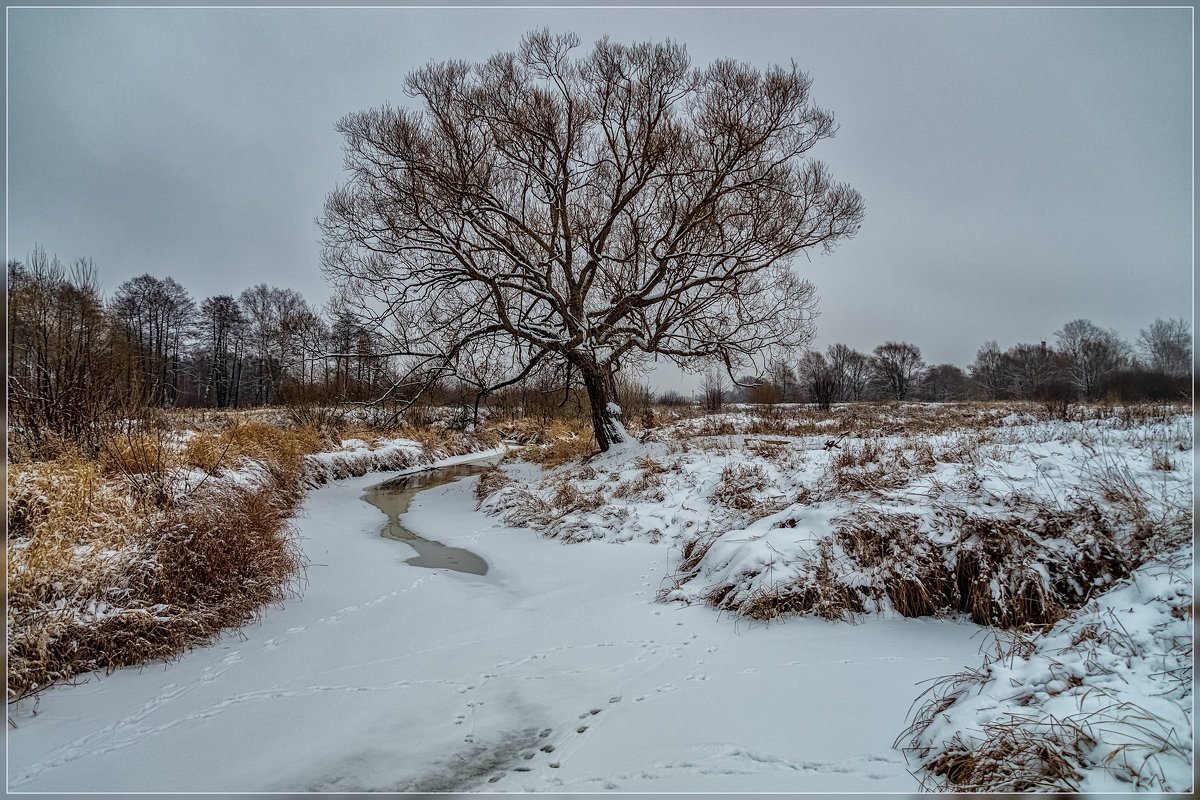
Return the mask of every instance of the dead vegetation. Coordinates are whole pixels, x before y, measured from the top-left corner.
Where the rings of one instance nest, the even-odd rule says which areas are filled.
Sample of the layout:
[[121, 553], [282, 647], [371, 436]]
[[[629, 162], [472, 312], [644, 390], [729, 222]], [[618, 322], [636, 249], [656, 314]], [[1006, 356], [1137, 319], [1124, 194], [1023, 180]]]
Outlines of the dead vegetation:
[[[1191, 703], [1193, 674], [1191, 553], [1189, 548], [1139, 570], [1138, 579], [1123, 582], [1058, 625], [1035, 632], [995, 632], [982, 666], [934, 679], [914, 704], [913, 721], [895, 742], [916, 765], [925, 790], [982, 792], [1081, 791], [1084, 775], [1098, 770], [1129, 790], [1186, 791], [1191, 789], [1192, 744], [1187, 709]], [[1136, 613], [1148, 619], [1144, 627], [1131, 628]], [[1153, 609], [1149, 615], [1134, 606], [1148, 605]], [[1167, 700], [1177, 703], [1173, 714]]]
[[[726, 554], [703, 570], [696, 553], [706, 553], [718, 536], [685, 538], [673, 583], [659, 598], [694, 599], [761, 621], [800, 613], [847, 620], [864, 611], [890, 610], [908, 617], [960, 613], [981, 625], [1015, 628], [1051, 625], [1155, 554], [1170, 550], [1191, 536], [1191, 496], [1180, 490], [1149, 491], [1144, 469], [1162, 470], [1162, 448], [1190, 446], [1190, 430], [1178, 429], [1179, 408], [1138, 411], [1100, 406], [1074, 408], [1072, 423], [1056, 419], [1044, 409], [1011, 404], [985, 406], [950, 406], [946, 420], [933, 419], [926, 405], [844, 407], [829, 415], [823, 429], [843, 432], [758, 446], [761, 440], [736, 434], [681, 440], [685, 453], [698, 449], [730, 459], [740, 450], [755, 461], [727, 463], [712, 494], [713, 506], [747, 510], [751, 520], [780, 511], [793, 502], [797, 509], [850, 508], [829, 518], [829, 536], [799, 551], [783, 554], [784, 572], [725, 573]], [[778, 489], [787, 500], [778, 506], [763, 502], [768, 462], [797, 477], [813, 459], [825, 465], [815, 482], [788, 477]], [[1020, 486], [1004, 475], [1023, 460], [1046, 477]], [[1130, 446], [1143, 451], [1142, 480], [1131, 472]], [[798, 510], [772, 527], [797, 527]], [[708, 580], [711, 585], [695, 591], [679, 591], [688, 583]], [[793, 426], [809, 410], [773, 424]], [[731, 413], [722, 430], [739, 429]], [[698, 434], [710, 432], [703, 426], [689, 429]]]
[[[1017, 514], [985, 515], [938, 503], [932, 516], [863, 507], [832, 519], [833, 537], [820, 541], [815, 552], [795, 563], [796, 578], [737, 590], [729, 584], [705, 595], [711, 605], [762, 621], [793, 614], [813, 614], [832, 619], [848, 619], [866, 610], [891, 610], [908, 617], [961, 612], [978, 624], [1008, 628], [1051, 624], [1087, 600], [1094, 588], [1126, 575], [1133, 566], [1117, 535], [1097, 508], [1084, 504], [1066, 510], [1027, 501]], [[676, 577], [677, 586], [696, 576], [681, 566]]]
[[146, 433], [129, 435], [133, 447], [97, 461], [69, 455], [55, 461], [8, 465], [8, 702], [33, 695], [55, 683], [95, 669], [110, 669], [171, 657], [252, 619], [264, 605], [279, 601], [298, 587], [303, 575], [303, 558], [289, 520], [301, 498], [300, 471], [294, 448], [281, 447], [279, 458], [259, 448], [269, 444], [263, 431], [240, 433], [239, 456], [254, 450], [260, 467], [249, 481], [197, 481], [181, 493], [173, 490], [182, 453], [139, 443], [158, 440]]
[[[7, 467], [8, 698], [11, 703], [87, 672], [168, 659], [251, 621], [266, 606], [300, 590], [304, 576], [304, 558], [290, 520], [317, 471], [327, 479], [333, 470], [315, 470], [311, 459], [345, 434], [371, 436], [382, 443], [384, 431], [312, 408], [304, 413], [191, 411], [149, 414], [109, 427], [94, 458], [68, 451], [53, 460], [18, 459]], [[427, 429], [404, 426], [386, 432], [416, 442], [391, 459], [346, 457], [348, 471], [410, 466], [420, 458], [469, 452], [499, 441], [496, 433], [463, 434], [436, 427]]]

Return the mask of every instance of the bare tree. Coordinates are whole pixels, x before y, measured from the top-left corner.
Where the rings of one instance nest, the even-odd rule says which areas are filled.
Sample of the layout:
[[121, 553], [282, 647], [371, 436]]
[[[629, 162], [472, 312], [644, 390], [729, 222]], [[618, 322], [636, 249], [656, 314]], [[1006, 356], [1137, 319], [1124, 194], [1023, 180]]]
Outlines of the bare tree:
[[503, 347], [522, 370], [545, 360], [564, 367], [561, 374], [583, 381], [600, 450], [622, 437], [610, 411], [615, 373], [656, 353], [686, 368], [715, 360], [729, 372], [752, 364], [756, 375], [780, 349], [804, 345], [811, 338], [816, 299], [813, 287], [790, 268], [796, 253], [829, 249], [857, 233], [864, 211], [859, 193], [832, 180], [825, 165], [806, 156], [819, 141], [835, 135], [833, 116], [810, 102], [810, 78], [796, 67], [760, 70], [725, 59], [695, 70], [683, 46], [672, 42], [625, 45], [602, 39], [585, 57], [572, 57], [579, 37], [539, 31], [525, 36], [516, 52], [500, 53], [479, 64], [434, 63], [410, 73], [404, 87], [423, 107], [420, 111], [381, 107], [342, 118], [348, 183], [329, 194], [322, 223], [325, 272], [357, 315], [379, 333], [381, 352], [406, 358], [410, 370], [446, 375], [479, 348]]
[[1064, 325], [1055, 335], [1058, 341], [1058, 349], [1066, 359], [1066, 369], [1069, 381], [1085, 400], [1095, 400], [1098, 396], [1102, 380], [1110, 372], [1126, 365], [1129, 360], [1130, 349], [1115, 331], [1102, 329], [1087, 319], [1076, 319]]
[[701, 403], [705, 411], [712, 413], [720, 411], [723, 407], [727, 397], [728, 389], [723, 372], [715, 368], [711, 368], [705, 371], [700, 388]]
[[800, 385], [805, 389], [812, 400], [823, 410], [828, 410], [836, 397], [839, 389], [839, 382], [837, 377], [824, 356], [820, 353], [815, 351], [807, 351], [797, 363], [797, 369]]
[[1004, 354], [999, 348], [995, 340], [986, 341], [977, 352], [974, 362], [970, 365], [969, 370], [970, 377], [978, 384], [990, 399], [1002, 399], [1008, 396], [1009, 388], [1009, 377]]
[[1003, 356], [1003, 366], [1007, 389], [1015, 396], [1024, 399], [1043, 399], [1046, 391], [1053, 383], [1061, 381], [1064, 368], [1064, 361], [1061, 355], [1043, 343], [1036, 344], [1018, 344], [1009, 349]]
[[240, 390], [244, 356], [246, 319], [237, 301], [230, 295], [208, 297], [202, 304], [200, 309], [201, 347], [205, 361], [204, 395], [207, 401], [219, 408], [238, 407], [240, 402]]
[[921, 381], [921, 397], [937, 402], [947, 402], [963, 400], [971, 395], [973, 387], [970, 380], [960, 367], [950, 364], [941, 364], [929, 368], [925, 373]]
[[888, 342], [874, 348], [871, 369], [875, 380], [884, 394], [896, 400], [902, 400], [908, 397], [915, 383], [920, 380], [925, 366], [918, 347], [905, 342]]
[[246, 357], [252, 372], [250, 376], [253, 403], [269, 404], [275, 399], [286, 368], [297, 363], [300, 356], [295, 350], [304, 346], [302, 339], [298, 336], [304, 317], [312, 311], [302, 296], [294, 290], [258, 284], [242, 292], [238, 301], [246, 320]]
[[826, 359], [836, 385], [834, 401], [860, 401], [866, 397], [869, 381], [869, 360], [866, 355], [843, 344], [833, 344], [827, 348]]
[[111, 356], [111, 325], [101, 300], [95, 268], [90, 259], [76, 259], [69, 268], [37, 246], [24, 264], [18, 261], [8, 262], [7, 321], [7, 402], [9, 430], [36, 455], [52, 454], [60, 446], [77, 445], [90, 450], [99, 445], [100, 421], [116, 400]]
[[1191, 325], [1184, 319], [1156, 319], [1148, 328], [1139, 331], [1138, 348], [1147, 367], [1173, 377], [1185, 377], [1192, 373], [1193, 365]]
[[159, 279], [149, 274], [144, 274], [120, 284], [110, 305], [111, 312], [119, 323], [131, 350], [131, 383], [138, 384], [147, 402], [157, 406], [173, 405], [178, 394], [180, 377], [183, 367], [183, 351], [191, 332], [195, 314], [195, 304], [185, 289], [172, 278]]

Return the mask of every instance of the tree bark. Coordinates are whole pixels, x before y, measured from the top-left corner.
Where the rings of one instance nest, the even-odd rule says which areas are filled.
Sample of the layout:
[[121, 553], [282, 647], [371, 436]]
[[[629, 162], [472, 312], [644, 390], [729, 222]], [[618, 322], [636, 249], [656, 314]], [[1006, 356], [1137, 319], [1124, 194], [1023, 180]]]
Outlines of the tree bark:
[[600, 451], [605, 452], [609, 450], [611, 444], [624, 441], [621, 428], [617, 425], [608, 407], [614, 396], [611, 389], [611, 381], [601, 370], [584, 368], [580, 370], [588, 394], [595, 437]]

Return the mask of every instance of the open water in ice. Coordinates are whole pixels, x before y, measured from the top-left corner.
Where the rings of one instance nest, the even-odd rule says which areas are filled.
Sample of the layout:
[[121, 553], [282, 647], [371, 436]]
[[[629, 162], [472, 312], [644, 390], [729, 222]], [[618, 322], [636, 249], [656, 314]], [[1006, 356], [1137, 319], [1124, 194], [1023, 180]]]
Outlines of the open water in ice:
[[465, 476], [481, 473], [492, 467], [493, 461], [458, 464], [394, 478], [368, 488], [362, 498], [385, 513], [389, 519], [380, 532], [381, 536], [403, 542], [417, 551], [417, 555], [404, 562], [416, 566], [437, 569], [448, 569], [476, 575], [486, 575], [488, 568], [487, 562], [480, 556], [466, 549], [448, 546], [440, 542], [417, 535], [402, 524], [400, 518], [407, 510], [412, 499], [419, 491], [453, 481]]

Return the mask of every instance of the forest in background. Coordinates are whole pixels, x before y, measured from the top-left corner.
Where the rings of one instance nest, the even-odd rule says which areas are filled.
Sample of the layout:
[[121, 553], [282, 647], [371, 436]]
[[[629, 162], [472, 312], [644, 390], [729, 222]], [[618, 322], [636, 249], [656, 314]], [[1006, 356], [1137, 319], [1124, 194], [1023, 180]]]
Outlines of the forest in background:
[[[197, 302], [177, 280], [145, 274], [123, 282], [108, 298], [101, 291], [97, 266], [83, 257], [66, 265], [39, 246], [25, 261], [8, 261], [8, 416], [14, 444], [33, 457], [53, 455], [72, 442], [94, 451], [99, 420], [135, 417], [146, 409], [370, 404], [383, 419], [421, 423], [432, 407], [454, 407], [452, 425], [461, 429], [478, 421], [481, 408], [493, 415], [551, 418], [587, 413], [587, 397], [576, 376], [553, 369], [535, 370], [518, 382], [500, 389], [449, 374], [432, 383], [413, 381], [399, 359], [378, 350], [374, 335], [337, 307], [318, 309], [295, 290], [258, 284], [235, 295], [216, 295]], [[681, 406], [695, 403], [712, 412], [731, 402], [762, 404], [809, 402], [827, 408], [831, 403], [873, 400], [960, 401], [1018, 399], [1061, 405], [1077, 401], [1180, 401], [1190, 396], [1192, 360], [1191, 324], [1181, 319], [1155, 319], [1133, 344], [1084, 318], [1064, 323], [1054, 342], [1018, 343], [1003, 351], [994, 340], [983, 343], [971, 365], [926, 364], [917, 344], [888, 341], [867, 354], [840, 343], [773, 362], [765, 375], [729, 375], [715, 366], [702, 373], [699, 388], [690, 398], [674, 390], [658, 391], [637, 377], [617, 375], [618, 402], [628, 419], [656, 405]]]

